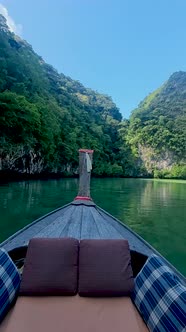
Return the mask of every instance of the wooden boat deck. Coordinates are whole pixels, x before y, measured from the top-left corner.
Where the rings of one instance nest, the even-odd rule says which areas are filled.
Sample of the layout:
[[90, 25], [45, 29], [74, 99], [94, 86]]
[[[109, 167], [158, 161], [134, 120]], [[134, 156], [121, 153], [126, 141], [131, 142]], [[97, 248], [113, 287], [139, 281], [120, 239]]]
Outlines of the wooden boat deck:
[[27, 245], [30, 239], [34, 237], [49, 237], [53, 238], [66, 237], [73, 237], [79, 239], [117, 239], [124, 238], [129, 240], [130, 249], [140, 252], [148, 256], [153, 252], [151, 248], [148, 248], [146, 243], [126, 226], [105, 211], [98, 207], [91, 201], [73, 201], [73, 202], [48, 214], [45, 216], [40, 218], [28, 225], [0, 244], [0, 247], [4, 247], [8, 251], [18, 247]]

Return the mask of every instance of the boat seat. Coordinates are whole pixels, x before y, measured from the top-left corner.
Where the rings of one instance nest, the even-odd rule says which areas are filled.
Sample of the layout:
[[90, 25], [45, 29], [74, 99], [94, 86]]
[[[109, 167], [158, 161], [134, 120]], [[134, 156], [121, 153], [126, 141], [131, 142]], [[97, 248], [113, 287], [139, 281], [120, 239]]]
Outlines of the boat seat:
[[81, 297], [78, 295], [74, 296], [39, 296], [31, 297], [19, 296], [16, 303], [4, 320], [0, 326], [0, 332], [70, 332], [74, 331], [89, 332], [102, 332], [104, 331], [111, 332], [115, 331], [120, 332], [145, 332], [149, 331], [129, 297], [118, 297], [96, 298]]

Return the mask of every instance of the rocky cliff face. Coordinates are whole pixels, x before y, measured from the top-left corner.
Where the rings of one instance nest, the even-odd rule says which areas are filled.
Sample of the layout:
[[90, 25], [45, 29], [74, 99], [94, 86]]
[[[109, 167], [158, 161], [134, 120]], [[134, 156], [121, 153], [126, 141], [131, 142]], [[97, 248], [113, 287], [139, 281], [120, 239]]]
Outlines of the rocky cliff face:
[[141, 166], [142, 164], [145, 168], [145, 169], [149, 175], [153, 175], [153, 173], [154, 169], [161, 170], [166, 170], [164, 169], [170, 170], [175, 163], [176, 162], [174, 156], [174, 155], [172, 152], [168, 151], [162, 152], [164, 153], [157, 154], [154, 149], [148, 146], [143, 145], [139, 144], [138, 147], [138, 149], [139, 157], [141, 161]]

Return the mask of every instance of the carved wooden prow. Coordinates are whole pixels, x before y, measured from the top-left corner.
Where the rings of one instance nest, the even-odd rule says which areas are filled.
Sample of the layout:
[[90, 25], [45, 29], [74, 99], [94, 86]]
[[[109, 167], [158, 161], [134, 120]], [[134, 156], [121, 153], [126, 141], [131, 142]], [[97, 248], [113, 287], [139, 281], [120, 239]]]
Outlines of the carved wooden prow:
[[84, 149], [80, 149], [79, 152], [79, 187], [78, 196], [74, 199], [79, 200], [91, 200], [90, 193], [90, 182], [92, 165], [93, 155], [93, 150]]

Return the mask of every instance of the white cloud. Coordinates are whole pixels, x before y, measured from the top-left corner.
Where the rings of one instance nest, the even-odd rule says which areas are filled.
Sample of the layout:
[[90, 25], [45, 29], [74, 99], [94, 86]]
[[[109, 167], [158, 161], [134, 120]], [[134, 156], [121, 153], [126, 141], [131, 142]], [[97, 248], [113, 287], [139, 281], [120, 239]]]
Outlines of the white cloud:
[[20, 24], [16, 24], [15, 22], [9, 14], [7, 8], [5, 7], [1, 4], [0, 5], [0, 14], [1, 14], [6, 18], [7, 24], [11, 32], [13, 32], [18, 35], [21, 35], [22, 31], [22, 25]]

